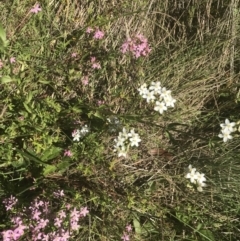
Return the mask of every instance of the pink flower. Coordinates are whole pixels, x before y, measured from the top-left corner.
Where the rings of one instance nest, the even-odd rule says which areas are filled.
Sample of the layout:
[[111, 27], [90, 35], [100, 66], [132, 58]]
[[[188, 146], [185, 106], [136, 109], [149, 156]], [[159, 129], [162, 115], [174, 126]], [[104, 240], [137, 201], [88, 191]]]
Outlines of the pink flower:
[[37, 13], [42, 10], [43, 9], [41, 9], [39, 4], [36, 4], [30, 11], [30, 12], [35, 13]]
[[78, 230], [80, 226], [81, 225], [78, 225], [76, 221], [71, 221], [71, 229], [74, 230]]
[[65, 218], [66, 216], [66, 214], [62, 209], [58, 214], [61, 219]]
[[130, 239], [128, 234], [124, 233], [122, 237], [120, 238], [124, 241], [129, 241]]
[[55, 218], [54, 222], [55, 220], [54, 225], [57, 227], [61, 227], [62, 223], [63, 220], [58, 218]]
[[104, 104], [106, 102], [102, 100], [98, 100], [97, 103], [99, 106]]
[[11, 241], [13, 237], [13, 233], [14, 234], [12, 230], [7, 230], [2, 232], [3, 238], [4, 241], [6, 240], [7, 241]]
[[73, 58], [77, 57], [77, 53], [75, 52], [74, 51], [71, 55], [72, 59]]
[[88, 76], [84, 76], [82, 79], [83, 86], [84, 84], [85, 86], [88, 85], [89, 81], [89, 80]]
[[101, 65], [98, 63], [93, 63], [92, 66], [93, 69], [101, 69]]
[[16, 61], [15, 57], [11, 57], [10, 60], [10, 62], [11, 64], [16, 62]]
[[70, 216], [72, 221], [78, 221], [79, 220], [80, 212], [76, 210], [75, 206], [74, 208], [71, 212]]
[[16, 228], [13, 232], [13, 238], [14, 240], [18, 240], [24, 233], [24, 229], [21, 227]]
[[91, 57], [91, 62], [94, 63], [96, 61], [96, 57]]
[[62, 234], [61, 241], [68, 241], [69, 237], [70, 239], [69, 233], [67, 230], [66, 232]]
[[93, 38], [96, 39], [102, 39], [104, 36], [104, 32], [99, 30], [100, 29], [97, 29], [94, 34]]
[[87, 34], [88, 32], [88, 34], [92, 32], [93, 32], [93, 28], [89, 27], [88, 27], [86, 31]]
[[69, 150], [65, 150], [64, 155], [65, 156], [71, 157], [72, 156], [72, 152]]
[[151, 49], [150, 48], [147, 40], [143, 35], [139, 34], [136, 34], [134, 38], [130, 38], [125, 41], [122, 45], [121, 48], [121, 52], [123, 53], [130, 52], [137, 58], [141, 57], [142, 56], [146, 56], [150, 53]]
[[85, 208], [81, 208], [80, 213], [80, 215], [85, 217], [89, 212], [87, 208], [88, 207], [83, 207]]
[[5, 207], [7, 211], [12, 209], [14, 205], [18, 202], [18, 199], [14, 197], [11, 195], [10, 198], [5, 199], [3, 202], [5, 205]]
[[126, 228], [127, 232], [131, 232], [132, 231], [132, 227], [131, 224], [127, 225]]
[[68, 211], [71, 207], [71, 204], [67, 203], [69, 204], [66, 204], [66, 207]]
[[39, 220], [40, 219], [39, 215], [41, 215], [41, 212], [37, 210], [36, 210], [31, 214], [33, 214], [32, 218], [36, 220]]
[[101, 67], [101, 65], [97, 62], [96, 61], [96, 57], [91, 57], [92, 68], [95, 69], [100, 69]]
[[41, 240], [45, 241], [49, 241], [49, 234], [45, 235], [44, 233], [43, 235], [43, 239]]

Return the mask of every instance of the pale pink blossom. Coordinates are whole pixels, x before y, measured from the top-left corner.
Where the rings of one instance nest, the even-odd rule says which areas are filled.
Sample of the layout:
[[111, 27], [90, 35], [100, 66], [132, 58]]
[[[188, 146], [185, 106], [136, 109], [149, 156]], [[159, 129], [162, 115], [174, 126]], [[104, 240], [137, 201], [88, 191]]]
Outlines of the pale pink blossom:
[[35, 13], [37, 13], [42, 10], [43, 9], [41, 9], [39, 4], [36, 4], [30, 11], [30, 12]]
[[97, 29], [94, 34], [93, 38], [96, 39], [103, 39], [104, 36], [104, 32], [99, 30], [100, 29]]
[[90, 33], [94, 31], [93, 28], [89, 27], [88, 27], [86, 31], [86, 33]]
[[65, 156], [71, 157], [72, 156], [72, 152], [69, 150], [65, 150], [64, 155]]
[[77, 57], [77, 53], [75, 52], [74, 51], [71, 55], [72, 59], [73, 58]]
[[90, 211], [86, 208], [88, 207], [83, 207], [82, 209], [81, 207], [80, 214], [80, 215], [85, 217], [89, 212]]
[[16, 62], [16, 61], [15, 57], [11, 57], [10, 60], [10, 62], [11, 64]]
[[82, 84], [86, 86], [87, 84], [88, 86], [89, 81], [89, 77], [88, 76], [84, 76], [82, 79]]
[[99, 106], [104, 104], [106, 102], [102, 100], [98, 100], [97, 103]]
[[130, 238], [128, 234], [124, 233], [122, 237], [120, 238], [124, 241], [130, 241]]

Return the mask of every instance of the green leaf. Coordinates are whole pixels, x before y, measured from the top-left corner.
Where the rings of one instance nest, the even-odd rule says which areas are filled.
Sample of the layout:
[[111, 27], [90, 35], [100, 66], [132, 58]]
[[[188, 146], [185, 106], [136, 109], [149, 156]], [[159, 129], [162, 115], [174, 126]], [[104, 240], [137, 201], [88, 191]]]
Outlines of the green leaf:
[[46, 161], [56, 158], [62, 150], [62, 149], [58, 147], [53, 146], [47, 149], [43, 152], [41, 157], [42, 161]]
[[59, 172], [63, 173], [64, 172], [69, 168], [70, 164], [70, 162], [68, 161], [61, 161], [57, 166], [57, 167], [59, 171]]
[[9, 76], [2, 76], [1, 79], [1, 83], [3, 84], [15, 81]]
[[29, 92], [28, 92], [25, 103], [27, 104], [32, 100], [33, 94], [31, 91]]
[[4, 29], [0, 23], [0, 37], [3, 42], [5, 42], [7, 40], [6, 37], [6, 33]]
[[136, 234], [139, 234], [140, 236], [141, 232], [141, 226], [139, 220], [138, 221], [135, 217], [133, 220], [133, 224], [135, 229]]
[[6, 33], [4, 29], [0, 23], [0, 50], [3, 51], [4, 51], [4, 49], [8, 44], [8, 42], [6, 38]]
[[16, 149], [16, 151], [22, 155], [22, 156], [28, 160], [31, 160], [36, 162], [40, 164], [46, 165], [43, 161], [34, 154], [29, 152], [26, 150], [20, 151], [22, 150]]
[[105, 120], [105, 119], [101, 112], [97, 110], [94, 114], [94, 116], [103, 120]]
[[56, 166], [52, 165], [47, 165], [44, 167], [43, 174], [45, 176], [46, 176], [50, 174], [55, 172], [57, 168]]
[[32, 111], [29, 107], [26, 102], [23, 102], [23, 104], [28, 113], [32, 113]]
[[199, 233], [201, 236], [202, 241], [208, 240], [215, 241], [215, 239], [212, 232], [209, 230], [200, 230]]

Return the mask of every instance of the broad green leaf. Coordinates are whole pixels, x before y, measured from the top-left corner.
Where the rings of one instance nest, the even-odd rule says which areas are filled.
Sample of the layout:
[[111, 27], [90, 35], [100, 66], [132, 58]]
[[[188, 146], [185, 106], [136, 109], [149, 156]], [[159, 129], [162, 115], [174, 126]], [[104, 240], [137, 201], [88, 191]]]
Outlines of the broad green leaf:
[[22, 155], [22, 156], [28, 160], [31, 160], [37, 162], [39, 164], [47, 165], [42, 161], [42, 160], [35, 155], [31, 153], [26, 150], [20, 151], [22, 150], [16, 149], [16, 151]]
[[139, 221], [135, 218], [133, 219], [133, 223], [135, 230], [136, 234], [141, 234], [141, 226]]
[[56, 166], [52, 165], [47, 165], [44, 167], [43, 174], [45, 176], [46, 176], [50, 174], [55, 172], [57, 168]]
[[55, 158], [59, 155], [62, 150], [62, 149], [58, 147], [53, 146], [47, 149], [43, 152], [41, 157], [42, 161], [47, 161]]
[[8, 44], [8, 42], [6, 38], [6, 33], [4, 29], [0, 23], [0, 50], [3, 51], [4, 51], [4, 49]]
[[105, 119], [101, 112], [97, 110], [94, 114], [94, 116], [99, 118], [103, 120], [105, 120]]
[[5, 42], [7, 40], [6, 37], [6, 33], [4, 29], [0, 23], [0, 37], [3, 42]]
[[57, 166], [57, 167], [59, 171], [59, 172], [63, 173], [64, 172], [69, 168], [70, 164], [70, 162], [68, 161], [61, 161]]
[[15, 81], [9, 76], [2, 76], [1, 79], [1, 83], [3, 84]]

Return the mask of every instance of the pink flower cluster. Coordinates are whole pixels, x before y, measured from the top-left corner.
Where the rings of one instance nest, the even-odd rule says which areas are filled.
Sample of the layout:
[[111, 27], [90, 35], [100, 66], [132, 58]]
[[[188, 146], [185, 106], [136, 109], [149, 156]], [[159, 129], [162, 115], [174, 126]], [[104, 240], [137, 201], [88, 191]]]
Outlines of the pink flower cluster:
[[138, 58], [141, 56], [147, 56], [150, 52], [151, 50], [149, 46], [148, 41], [142, 34], [137, 34], [136, 36], [132, 38], [128, 38], [122, 45], [121, 48], [121, 52], [124, 53], [130, 52], [131, 53], [137, 58]]
[[95, 39], [99, 39], [97, 40], [103, 39], [103, 38], [105, 34], [103, 31], [99, 30], [98, 26], [97, 28], [96, 26], [95, 31], [93, 28], [89, 27], [88, 27], [86, 31], [86, 33], [91, 34], [93, 31], [93, 38]]
[[91, 57], [91, 62], [93, 70], [94, 69], [100, 69], [101, 67], [100, 63], [96, 61], [96, 57]]
[[[76, 207], [72, 208], [70, 204], [67, 204], [65, 209], [62, 209], [58, 211], [51, 209], [51, 206], [49, 202], [36, 198], [31, 204], [28, 208], [24, 208], [20, 211], [16, 209], [18, 212], [11, 213], [12, 217], [11, 221], [13, 224], [13, 228], [2, 232], [3, 241], [15, 241], [21, 239], [25, 234], [25, 240], [29, 240], [36, 241], [40, 240], [45, 241], [68, 241], [80, 227], [79, 223], [80, 219], [86, 216], [89, 212], [86, 206], [77, 211]], [[56, 192], [54, 192], [54, 196], [61, 200], [61, 196], [63, 199], [65, 194], [64, 194], [63, 190], [59, 190]], [[4, 202], [7, 208], [9, 206], [9, 202]], [[11, 195], [11, 200], [16, 200], [12, 197]]]
[[2, 232], [3, 240], [3, 241], [7, 241], [18, 240], [22, 235], [23, 237], [24, 231], [24, 229], [27, 229], [27, 226], [23, 225], [23, 222], [21, 218], [19, 217], [15, 217], [17, 218], [13, 218], [12, 221], [14, 225], [14, 229], [12, 230], [7, 230]]
[[19, 200], [11, 195], [10, 198], [6, 198], [3, 202], [7, 211], [10, 210], [15, 206], [18, 201]]
[[120, 238], [124, 241], [130, 241], [130, 233], [132, 232], [132, 228], [131, 224], [130, 224], [126, 226], [126, 231], [128, 232], [124, 232], [122, 237]]

